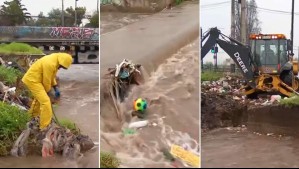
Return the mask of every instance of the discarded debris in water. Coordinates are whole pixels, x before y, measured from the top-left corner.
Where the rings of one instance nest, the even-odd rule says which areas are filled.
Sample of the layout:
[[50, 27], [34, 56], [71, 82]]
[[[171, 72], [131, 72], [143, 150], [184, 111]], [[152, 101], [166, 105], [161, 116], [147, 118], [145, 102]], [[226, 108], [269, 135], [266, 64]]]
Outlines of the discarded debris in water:
[[147, 126], [149, 123], [149, 121], [147, 120], [143, 120], [145, 121], [141, 121], [133, 122], [129, 124], [129, 128], [139, 128]]
[[132, 135], [136, 134], [136, 130], [128, 128], [126, 128], [123, 130], [123, 134], [126, 136], [128, 135]]
[[11, 155], [16, 157], [23, 156], [27, 156], [27, 149], [28, 139], [31, 133], [37, 138], [38, 145], [36, 145], [38, 149], [38, 147], [42, 147], [42, 157], [54, 156], [54, 153], [61, 153], [62, 156], [69, 159], [74, 160], [80, 157], [82, 152], [85, 152], [91, 149], [95, 146], [92, 140], [87, 136], [79, 134], [75, 135], [68, 129], [58, 125], [53, 121], [46, 130], [42, 131], [39, 130], [39, 118], [37, 117], [31, 120], [31, 121], [27, 123], [27, 129], [22, 132], [22, 133], [16, 141], [11, 151]]
[[143, 75], [141, 69], [141, 65], [139, 64], [135, 64], [131, 61], [124, 59], [120, 64], [116, 64], [115, 68], [108, 68], [108, 74], [107, 74], [111, 80], [110, 79], [109, 85], [109, 89], [117, 114], [118, 117], [121, 121], [123, 118], [123, 116], [118, 107], [119, 103], [124, 101], [124, 100], [127, 96], [132, 85], [139, 85], [144, 82], [143, 77]]

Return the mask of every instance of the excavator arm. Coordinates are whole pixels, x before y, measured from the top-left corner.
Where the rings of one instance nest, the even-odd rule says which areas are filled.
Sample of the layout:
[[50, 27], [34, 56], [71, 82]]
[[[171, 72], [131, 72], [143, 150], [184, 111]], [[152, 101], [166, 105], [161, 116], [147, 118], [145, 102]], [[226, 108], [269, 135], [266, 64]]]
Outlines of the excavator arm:
[[[256, 66], [251, 55], [250, 48], [247, 46], [239, 42], [238, 41], [226, 36], [220, 32], [221, 31], [216, 28], [211, 28], [208, 32], [204, 34], [202, 40], [201, 40], [203, 45], [201, 49], [201, 59], [203, 59], [206, 55], [212, 48], [214, 46], [217, 44], [231, 57], [240, 69], [247, 83], [250, 87], [255, 88], [256, 84], [254, 78], [254, 70]], [[203, 42], [206, 40], [205, 44]], [[221, 37], [222, 39], [219, 38]]]

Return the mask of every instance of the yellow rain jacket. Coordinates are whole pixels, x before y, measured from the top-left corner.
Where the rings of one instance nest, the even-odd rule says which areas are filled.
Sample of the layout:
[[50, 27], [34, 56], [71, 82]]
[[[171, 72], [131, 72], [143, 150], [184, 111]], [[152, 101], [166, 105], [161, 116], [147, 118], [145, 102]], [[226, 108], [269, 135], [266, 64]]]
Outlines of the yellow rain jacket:
[[50, 91], [53, 86], [57, 85], [56, 78], [56, 74], [60, 65], [67, 69], [69, 68], [73, 61], [72, 56], [66, 53], [54, 53], [43, 57], [39, 59], [31, 66], [22, 79], [22, 81], [28, 88], [32, 92], [34, 99], [30, 108], [29, 113], [34, 117], [40, 115], [40, 129], [43, 129], [48, 126], [51, 122], [52, 117], [53, 113], [50, 99], [47, 93]]

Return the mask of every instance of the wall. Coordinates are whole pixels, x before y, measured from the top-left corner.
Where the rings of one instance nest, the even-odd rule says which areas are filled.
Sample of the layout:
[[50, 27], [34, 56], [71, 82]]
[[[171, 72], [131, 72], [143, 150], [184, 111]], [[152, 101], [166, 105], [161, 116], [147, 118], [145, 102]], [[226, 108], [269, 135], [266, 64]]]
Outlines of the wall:
[[53, 39], [58, 40], [89, 40], [98, 41], [99, 39], [99, 29], [97, 28], [90, 28], [68, 27], [41, 27], [19, 26], [0, 26], [0, 40], [13, 39], [23, 39], [38, 40], [45, 39], [49, 40]]

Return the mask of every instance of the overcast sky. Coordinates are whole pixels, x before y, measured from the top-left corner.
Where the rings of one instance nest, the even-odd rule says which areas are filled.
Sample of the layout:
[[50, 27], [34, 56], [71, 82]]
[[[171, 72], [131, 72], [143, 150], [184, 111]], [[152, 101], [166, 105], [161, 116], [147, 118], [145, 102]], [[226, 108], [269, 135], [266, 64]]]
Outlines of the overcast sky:
[[[288, 14], [258, 9], [258, 16], [261, 23], [262, 33], [281, 33], [286, 35], [290, 40], [291, 24], [291, 18], [292, 0], [256, 0], [257, 6], [260, 8], [264, 8], [273, 10], [286, 11], [291, 12]], [[218, 27], [221, 31], [223, 33], [228, 36], [230, 35], [230, 28], [231, 16], [230, 17], [231, 10], [231, 5], [230, 0], [200, 0], [200, 6], [201, 4], [200, 13], [200, 25], [204, 32], [209, 28], [214, 27]], [[299, 14], [294, 16], [294, 51], [295, 55], [298, 55], [299, 37]], [[220, 51], [218, 61], [222, 62], [225, 58], [229, 58], [221, 49]], [[209, 53], [204, 60], [204, 62], [209, 61], [213, 61], [213, 57], [211, 53]], [[295, 13], [299, 13], [299, 1], [295, 2]], [[215, 4], [219, 4], [210, 6], [209, 4]]]
[[[22, 0], [21, 2], [23, 3], [28, 10], [31, 15], [36, 16], [41, 12], [42, 12], [46, 15], [52, 8], [62, 8], [62, 0]], [[97, 9], [97, 0], [81, 0], [77, 1], [77, 6], [80, 7], [86, 7], [88, 14], [90, 13], [90, 14]], [[74, 9], [75, 4], [75, 0], [64, 0], [64, 6], [65, 10], [66, 8], [72, 6]], [[0, 0], [0, 4], [2, 5], [6, 0]], [[7, 0], [9, 1], [11, 0]]]

